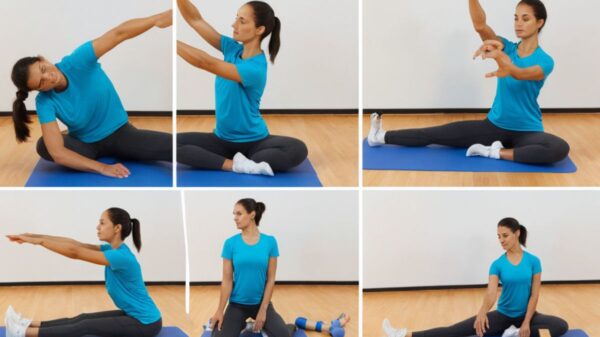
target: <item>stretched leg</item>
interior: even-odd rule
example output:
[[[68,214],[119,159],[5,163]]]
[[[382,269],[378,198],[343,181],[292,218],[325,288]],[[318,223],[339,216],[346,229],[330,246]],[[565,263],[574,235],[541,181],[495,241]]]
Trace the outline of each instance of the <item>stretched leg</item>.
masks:
[[[570,148],[567,142],[561,138],[548,133],[538,132],[533,133],[527,133],[519,137],[513,142],[514,148],[514,161],[535,164],[549,164],[557,162],[563,159],[568,155]]]
[[[149,130],[138,129],[128,123],[101,142],[106,143],[108,148],[112,155],[124,159],[144,161],[172,161],[172,134],[168,133]]]
[[[292,137],[272,135],[258,142],[249,150],[248,155],[250,159],[257,163],[264,162],[268,163],[275,172],[288,170],[300,164],[307,158],[308,150],[305,144],[300,140]]]
[[[236,151],[228,146],[228,143],[220,139],[213,133],[207,133],[192,132],[188,133],[177,133],[177,158],[178,162],[197,168],[203,169],[222,170],[220,169],[231,170],[231,161]],[[229,161],[229,165],[226,165],[226,161]]]
[[[476,318],[475,316],[450,326],[431,329],[407,334],[407,336],[418,337],[437,337],[441,336],[448,337],[467,337],[475,335],[476,331],[474,325]],[[500,335],[514,322],[508,317],[503,315],[496,311],[492,311],[487,314],[489,323],[489,327],[483,336],[489,336]]]
[[[275,310],[272,304],[270,303],[267,309],[266,318],[263,329],[267,334],[268,336],[279,337],[291,337],[290,329],[283,319]]]
[[[559,337],[565,334],[568,330],[568,324],[566,321],[559,317],[541,314],[536,312],[532,318],[530,325],[531,333],[531,337],[540,337],[539,331],[543,329],[549,330],[551,337]]]
[[[230,303],[227,307],[224,314],[222,325],[222,329],[220,330],[216,327],[214,328],[212,336],[215,337],[239,337],[240,333],[245,326],[245,320],[250,316],[248,312],[243,307]]]
[[[64,146],[68,149],[73,151],[85,157],[92,159],[96,159],[101,153],[99,146],[95,143],[85,143],[75,138],[68,135],[63,135]],[[54,161],[52,157],[48,151],[44,142],[43,137],[40,137],[37,142],[36,149],[38,154],[44,159],[50,161]]]
[[[108,311],[93,313],[83,313],[75,317],[69,318],[64,318],[46,321],[42,321],[38,326],[49,327],[73,324],[85,320],[99,318],[116,317],[120,316],[125,315],[123,311],[117,310],[112,311]]]

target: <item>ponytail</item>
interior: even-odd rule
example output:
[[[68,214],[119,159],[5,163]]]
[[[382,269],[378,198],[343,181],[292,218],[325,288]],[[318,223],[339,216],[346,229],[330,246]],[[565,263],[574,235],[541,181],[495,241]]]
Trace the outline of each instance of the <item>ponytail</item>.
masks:
[[[107,211],[108,216],[113,224],[114,225],[122,225],[121,234],[121,239],[124,240],[131,234],[136,248],[139,253],[142,245],[141,238],[140,224],[139,219],[131,218],[128,212],[123,209],[115,207],[111,207]]]
[[[271,34],[268,48],[269,48],[270,61],[273,63],[279,51],[281,42],[280,39],[281,22],[275,15],[274,11],[270,5],[262,1],[251,1],[246,4],[253,8],[255,19],[256,27],[264,26],[265,30],[261,37],[261,41],[266,37]]]
[[[30,130],[28,124],[32,123],[30,116],[29,116],[24,102],[28,98],[28,94],[30,90],[27,85],[29,74],[29,66],[42,59],[39,57],[25,57],[16,62],[12,69],[11,78],[18,90],[16,94],[16,98],[13,104],[12,116],[17,142],[25,142],[30,136]]]
[[[254,220],[257,226],[259,226],[262,215],[266,209],[266,205],[262,202],[258,202],[255,200],[251,198],[245,198],[237,201],[236,205],[237,204],[241,205],[246,211],[248,213],[255,212],[255,215]]]
[[[515,218],[508,217],[499,221],[498,226],[499,227],[501,226],[510,229],[512,233],[515,233],[518,229],[520,232],[519,239],[519,243],[524,247],[526,247],[527,235],[527,231],[526,227],[520,224]]]

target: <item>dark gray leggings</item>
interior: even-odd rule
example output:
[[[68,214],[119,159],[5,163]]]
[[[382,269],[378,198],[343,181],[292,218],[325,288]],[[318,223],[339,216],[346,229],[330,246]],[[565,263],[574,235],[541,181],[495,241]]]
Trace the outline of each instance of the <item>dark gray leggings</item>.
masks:
[[[423,331],[413,332],[413,337],[469,337],[475,335],[476,331],[474,328],[475,316],[450,326],[432,329]],[[566,321],[558,317],[540,314],[536,312],[533,316],[530,323],[531,337],[540,337],[539,330],[546,329],[550,331],[551,337],[559,337],[565,334],[568,330],[568,325]],[[499,336],[512,325],[520,327],[525,317],[512,318],[502,314],[497,311],[492,311],[487,314],[489,326],[484,336]]]
[[[245,320],[250,317],[255,319],[261,305],[244,305],[230,302],[225,311],[223,319],[222,327],[220,331],[216,328],[213,331],[212,337],[239,337],[240,333],[246,326]],[[269,337],[290,337],[295,329],[294,325],[291,324],[287,325],[279,314],[275,310],[272,304],[270,303],[267,309],[266,318],[263,329]]]
[[[81,337],[87,335],[92,335],[100,337],[154,337],[162,330],[162,320],[160,319],[153,323],[147,324],[143,324],[136,319],[126,315],[123,311],[116,310],[103,312],[82,314],[73,318],[67,318],[41,322],[39,333],[39,337]]]
[[[230,142],[219,138],[213,133],[190,132],[190,133],[177,133],[177,161],[195,168],[204,169],[220,170],[226,159],[232,159],[236,152],[240,152],[250,159],[256,162],[267,162],[275,172],[288,170],[300,164],[307,158],[308,152],[306,145],[300,140],[292,137],[270,135],[264,139],[258,141],[248,142]]]
[[[65,134],[63,137],[65,147],[81,155],[91,159],[96,159],[100,157],[109,156],[124,160],[145,161],[172,161],[172,134],[155,131],[138,129],[128,123],[118,129],[112,134],[105,138],[97,142],[91,143],[85,143],[75,138]],[[37,141],[37,151],[40,156],[46,160],[53,161],[53,159],[49,153],[42,138]]]
[[[489,119],[474,121],[461,121],[434,127],[401,130],[387,131],[385,137],[385,143],[407,146],[424,146],[435,144],[456,147],[468,147],[476,143],[488,145],[499,139],[505,147],[514,149],[514,161],[533,164],[550,164],[564,159],[569,154],[569,146],[567,142],[554,135],[542,132],[526,132],[512,131],[496,127]]]

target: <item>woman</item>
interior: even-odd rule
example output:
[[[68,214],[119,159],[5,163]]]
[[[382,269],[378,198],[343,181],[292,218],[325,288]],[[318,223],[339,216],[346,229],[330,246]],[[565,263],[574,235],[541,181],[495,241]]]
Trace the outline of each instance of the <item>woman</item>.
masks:
[[[494,31],[486,24],[486,16],[478,0],[469,0],[469,6],[473,24],[484,43],[475,56],[494,59],[499,67],[497,71],[486,74],[486,77],[498,76],[497,92],[493,105],[485,120],[455,122],[445,125],[426,128],[390,131],[386,132],[382,129],[380,116],[376,113],[371,115],[371,127],[368,137],[369,146],[379,146],[385,144],[393,144],[407,146],[424,146],[435,144],[457,147],[469,147],[466,156],[481,156],[532,164],[550,164],[564,159],[569,151],[569,145],[559,137],[543,132],[542,117],[537,98],[541,89],[554,67],[554,61],[539,45],[539,35],[547,20],[547,13],[544,4],[538,0],[524,0],[519,2],[515,15],[515,31],[520,43],[514,43],[496,35]]]
[[[258,332],[264,330],[268,336],[285,337],[290,336],[290,332],[282,318],[275,310],[271,300],[275,284],[275,278],[279,253],[276,239],[272,236],[261,233],[258,228],[265,207],[264,203],[247,198],[239,200],[234,207],[234,220],[241,233],[233,236],[225,241],[222,252],[223,264],[223,279],[221,285],[219,305],[215,313],[210,320],[210,328],[214,331],[212,336],[223,337],[238,337],[241,331],[246,325],[246,319],[250,317],[255,320],[254,331]],[[229,300],[228,308],[224,307]]]
[[[119,208],[110,208],[102,213],[97,229],[98,238],[108,244],[98,245],[86,244],[67,238],[31,234],[11,235],[7,236],[11,241],[21,244],[26,243],[42,246],[51,251],[67,257],[105,266],[106,287],[109,295],[115,304],[121,310],[84,314],[75,317],[49,321],[37,322],[22,318],[10,308],[6,313],[7,337],[80,337],[86,335],[93,335],[101,337],[116,337],[120,336],[139,337],[152,337],[157,335],[162,327],[161,314],[148,293],[143,280],[140,266],[134,255],[124,241],[131,233],[137,252],[141,250],[140,222],[136,219],[132,219],[127,211]]]
[[[43,158],[76,170],[95,172],[111,177],[122,178],[129,176],[129,170],[122,164],[105,164],[94,159],[104,156],[111,156],[128,160],[172,161],[172,134],[137,129],[128,122],[128,116],[112,83],[99,64],[98,59],[124,41],[137,36],[154,27],[165,28],[172,24],[172,10],[151,16],[127,21],[94,40],[86,42],[55,65],[40,56],[22,58],[14,66],[12,72],[12,81],[18,89],[17,98],[13,104],[13,119],[17,140],[24,143],[31,135],[27,124],[31,122],[24,103],[30,91],[39,91],[36,100],[36,108],[42,131],[42,135],[37,144],[37,152]],[[62,135],[56,120],[63,122],[69,129],[69,135]]]
[[[499,336],[513,325],[520,328],[518,334],[510,336],[529,337],[540,337],[539,329],[549,329],[551,337],[560,337],[568,331],[568,324],[562,319],[554,316],[544,315],[536,311],[541,283],[541,264],[539,258],[524,250],[521,246],[526,247],[527,229],[514,218],[504,218],[498,224],[497,232],[499,241],[506,253],[493,262],[490,268],[487,292],[480,310],[477,315],[451,326],[416,332],[409,332],[405,329],[393,329],[388,320],[384,320],[384,330],[388,337],[468,337],[473,335],[482,336]],[[489,312],[496,300],[499,282],[503,284],[497,310]]]
[[[177,137],[178,149],[178,161],[196,168],[205,169],[233,171],[238,173],[271,175],[275,172],[288,170],[302,163],[306,159],[308,151],[303,141],[290,137],[270,135],[266,124],[259,111],[260,102],[267,81],[267,63],[265,55],[261,48],[261,41],[270,34],[269,49],[270,59],[273,63],[280,47],[280,22],[269,5],[260,1],[250,1],[239,9],[233,26],[233,38],[222,36],[203,19],[196,7],[188,0],[177,0],[178,7],[186,22],[195,29],[204,40],[224,54],[224,61],[213,57],[178,40],[177,45],[178,55],[192,65],[217,75],[215,84],[216,106],[216,127],[213,133],[179,133]]]

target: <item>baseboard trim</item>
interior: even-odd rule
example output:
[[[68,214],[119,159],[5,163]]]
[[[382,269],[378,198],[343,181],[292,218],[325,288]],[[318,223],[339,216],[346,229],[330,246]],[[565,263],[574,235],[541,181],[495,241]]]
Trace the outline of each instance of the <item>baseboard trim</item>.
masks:
[[[358,109],[261,109],[260,111],[262,115],[358,115]],[[184,116],[206,116],[215,115],[215,110],[177,110],[177,115]]]
[[[369,115],[374,112],[378,112],[382,114],[458,114],[471,113],[476,114],[487,114],[490,109],[488,108],[446,108],[424,109],[378,109],[366,108],[362,111],[364,115]],[[543,108],[541,113],[600,113],[600,108]]]
[[[276,281],[276,285],[354,285],[358,286],[359,282],[357,281]],[[209,281],[205,282],[190,282],[190,286],[211,286],[220,285],[222,281]]]
[[[410,287],[398,287],[376,288],[367,288],[363,289],[363,292],[387,292],[410,291],[437,290],[444,290],[467,289],[486,288],[488,284],[476,284],[472,285],[460,285],[438,286]],[[543,281],[542,284],[545,285],[572,285],[595,284],[600,284],[600,280],[574,280],[570,281]]]
[[[62,286],[83,285],[81,286],[90,285],[104,285],[105,281],[52,281],[50,282],[12,282],[0,283],[0,287],[32,286]],[[281,285],[358,285],[359,281],[277,281],[276,284]],[[182,286],[186,285],[184,281],[149,281],[144,283],[148,286],[158,286],[175,285]],[[221,281],[209,281],[205,282],[190,282],[190,286],[205,286],[220,285]]]

